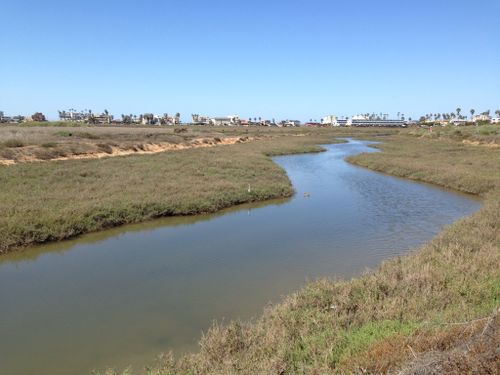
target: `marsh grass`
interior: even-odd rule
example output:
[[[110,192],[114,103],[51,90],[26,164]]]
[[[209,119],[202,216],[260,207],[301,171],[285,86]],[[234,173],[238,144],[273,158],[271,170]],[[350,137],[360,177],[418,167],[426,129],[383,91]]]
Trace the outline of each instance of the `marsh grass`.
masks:
[[[435,238],[409,255],[397,257],[384,262],[375,270],[350,280],[322,279],[307,285],[278,304],[266,308],[262,316],[251,322],[234,322],[224,325],[215,324],[200,340],[199,352],[176,359],[170,354],[164,355],[157,366],[144,372],[152,375],[183,374],[371,374],[402,372],[406,374],[429,373],[496,373],[499,359],[496,349],[500,343],[498,311],[500,292],[500,169],[499,149],[466,145],[448,135],[439,139],[414,137],[405,133],[396,136],[392,135],[382,144],[378,145],[382,152],[351,157],[348,161],[383,172],[428,182],[483,196],[483,206],[478,212],[447,227]]]
[[[442,126],[435,126],[432,128],[432,132],[426,127],[424,128],[418,127],[402,131],[401,133],[423,138],[436,139],[449,139],[463,141],[475,142],[479,144],[487,144],[500,146],[500,125],[487,125],[469,126],[460,126],[460,127],[452,125]]]
[[[9,166],[0,167],[0,213],[0,252],[5,252],[18,248],[46,242],[60,240],[81,234],[128,223],[133,223],[163,216],[184,215],[213,212],[229,206],[249,202],[289,196],[294,192],[285,172],[267,156],[283,153],[319,151],[316,143],[335,140],[330,135],[305,137],[283,137],[269,138],[254,142],[202,149],[192,149],[160,154],[81,160],[53,161],[49,163],[25,163]],[[65,150],[57,147],[42,147],[35,151],[38,158],[48,160],[65,155]],[[81,152],[78,144],[72,144],[70,153],[75,154]],[[109,153],[109,144],[98,144],[99,149]],[[247,191],[248,184],[252,186],[251,192]]]
[[[433,240],[410,255],[395,258],[382,263],[376,270],[350,280],[320,280],[307,285],[278,304],[268,307],[260,317],[250,322],[234,322],[224,325],[216,324],[201,338],[199,352],[176,359],[170,354],[164,355],[156,367],[144,371],[151,375],[182,374],[262,374],[387,373],[403,369],[408,374],[421,369],[418,362],[432,354],[436,365],[445,364],[451,373],[460,373],[459,369],[492,369],[499,358],[488,349],[499,343],[477,335],[487,329],[488,316],[499,306],[500,286],[500,169],[500,149],[463,143],[464,139],[488,137],[488,142],[496,142],[498,135],[488,130],[488,135],[471,133],[475,129],[445,130],[437,136],[422,135],[419,130],[304,129],[285,131],[228,128],[224,129],[191,129],[182,136],[194,137],[206,132],[221,138],[228,135],[260,135],[261,141],[203,149],[193,149],[153,155],[107,158],[99,160],[76,160],[0,167],[0,212],[0,243],[3,251],[53,240],[59,240],[87,232],[161,216],[211,212],[240,203],[290,195],[294,192],[284,172],[268,156],[300,152],[321,152],[318,144],[331,142],[335,136],[355,136],[359,138],[383,138],[384,142],[376,146],[383,152],[359,155],[348,159],[353,163],[382,172],[444,186],[483,197],[483,206],[478,212],[449,226]],[[150,129],[120,130],[98,129],[99,141],[128,142],[165,137],[180,137]],[[29,128],[25,143],[41,141],[32,139],[39,128]],[[106,132],[116,132],[114,137],[105,136]],[[463,351],[464,342],[472,349]],[[50,135],[54,129],[44,128]],[[75,143],[72,152],[79,152]],[[253,192],[246,191],[249,183]],[[496,317],[492,324],[498,326]]]

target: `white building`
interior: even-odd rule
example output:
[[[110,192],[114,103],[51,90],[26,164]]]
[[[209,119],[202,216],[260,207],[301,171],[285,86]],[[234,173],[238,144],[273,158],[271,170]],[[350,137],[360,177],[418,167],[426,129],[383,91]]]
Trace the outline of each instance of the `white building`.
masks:
[[[321,119],[321,124],[325,125],[338,126],[337,121],[337,117],[333,115],[327,115]]]
[[[379,119],[380,120],[372,119],[355,119],[354,117],[350,120],[348,120],[348,125],[355,127],[406,127],[407,125],[405,121],[401,120],[397,120]]]
[[[495,117],[497,118],[492,118],[490,122],[493,124],[499,124],[500,122],[500,117]]]
[[[352,116],[351,120],[369,120],[369,118],[367,116],[363,115],[354,115],[356,116]]]
[[[207,116],[202,116],[198,114],[192,114],[192,122],[193,124],[204,125],[209,125],[210,123],[210,118]]]
[[[217,126],[218,125],[229,126],[240,125],[241,122],[239,116],[235,115],[228,115],[230,116],[222,117],[218,117],[212,118],[210,119],[210,123]]]
[[[472,117],[472,122],[485,121],[490,121],[491,119],[492,118],[488,115],[483,113],[483,114],[476,115]]]
[[[321,124],[325,125],[336,126],[350,126],[351,124],[351,120],[346,118],[340,118],[336,116],[332,115],[324,116],[321,120]]]
[[[297,127],[301,125],[301,122],[298,120],[285,120],[281,122],[281,126],[284,127]]]
[[[448,122],[456,126],[461,125],[465,125],[467,124],[467,120],[465,119],[460,119],[454,118],[456,119],[452,119]]]

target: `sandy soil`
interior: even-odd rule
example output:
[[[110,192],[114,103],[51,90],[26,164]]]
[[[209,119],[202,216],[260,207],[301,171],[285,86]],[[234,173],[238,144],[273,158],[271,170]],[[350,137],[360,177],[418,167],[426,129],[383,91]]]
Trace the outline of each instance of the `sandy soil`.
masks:
[[[486,143],[477,141],[463,140],[462,143],[467,145],[480,146],[492,148],[496,148],[500,147],[500,144],[492,143]]]

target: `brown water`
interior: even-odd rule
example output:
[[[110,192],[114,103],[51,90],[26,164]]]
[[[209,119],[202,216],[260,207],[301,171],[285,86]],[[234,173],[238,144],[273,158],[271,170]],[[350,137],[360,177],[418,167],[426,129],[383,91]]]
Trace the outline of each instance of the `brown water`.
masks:
[[[161,219],[143,224],[127,226],[17,253],[0,258],[0,375],[70,374],[76,375],[111,366],[121,369],[130,364],[137,371],[161,352],[195,350],[197,341],[213,320],[257,317],[265,305],[298,288],[308,280],[323,276],[348,277],[375,266],[388,257],[406,252],[432,238],[445,225],[478,209],[479,200],[433,187],[376,173],[350,165],[342,159],[348,155],[371,151],[366,142],[352,141],[346,144],[330,145],[326,153],[280,157],[275,159],[287,172],[297,192],[291,200],[242,206],[213,215]]]

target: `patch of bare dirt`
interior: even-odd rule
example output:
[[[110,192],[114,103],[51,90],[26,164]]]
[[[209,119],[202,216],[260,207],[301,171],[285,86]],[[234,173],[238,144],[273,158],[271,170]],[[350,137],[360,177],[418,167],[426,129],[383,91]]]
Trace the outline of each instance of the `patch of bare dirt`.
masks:
[[[499,148],[500,146],[500,144],[494,143],[488,143],[476,141],[467,140],[463,140],[462,143],[467,145],[478,146],[486,147],[491,148]]]

